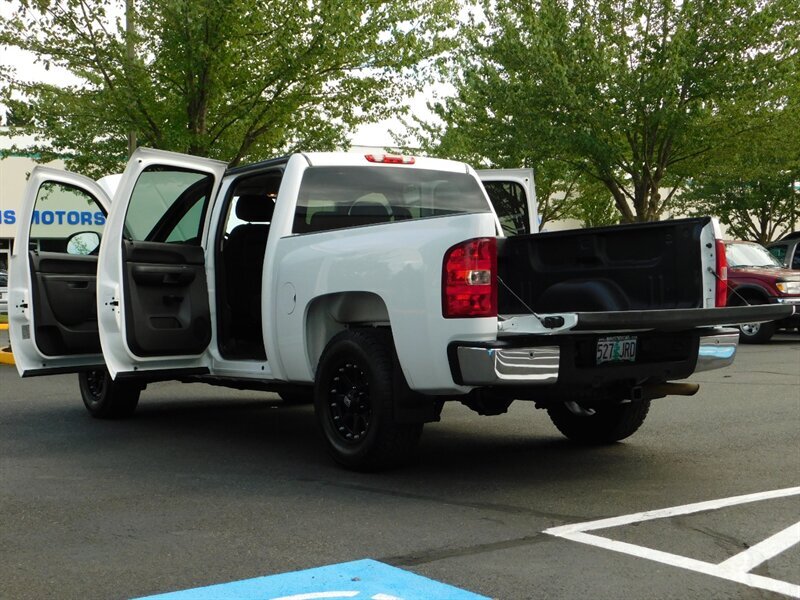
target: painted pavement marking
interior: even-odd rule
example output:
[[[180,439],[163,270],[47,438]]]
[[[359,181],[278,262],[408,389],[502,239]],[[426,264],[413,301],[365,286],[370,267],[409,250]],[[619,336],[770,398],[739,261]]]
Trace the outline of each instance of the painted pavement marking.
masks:
[[[622,526],[647,521],[691,514],[765,500],[800,495],[800,486],[772,491],[750,494],[638,513],[551,528],[543,532],[550,535],[702,573],[757,588],[782,594],[800,599],[800,585],[750,573],[754,568],[800,542],[800,522],[794,524],[719,564],[710,563],[642,546],[614,540],[585,532]]]
[[[138,600],[316,600],[328,599],[383,600],[490,600],[483,596],[439,582],[424,577],[371,559],[365,559],[351,562],[203,587],[149,596]]]

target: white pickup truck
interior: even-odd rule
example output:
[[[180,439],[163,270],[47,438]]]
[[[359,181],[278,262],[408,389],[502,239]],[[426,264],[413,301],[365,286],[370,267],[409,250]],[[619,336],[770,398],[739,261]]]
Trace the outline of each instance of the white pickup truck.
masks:
[[[319,426],[332,457],[349,468],[372,469],[402,462],[412,454],[425,422],[438,421],[444,400],[459,400],[481,414],[502,414],[513,400],[528,400],[547,410],[560,432],[581,443],[607,443],[630,436],[643,422],[652,398],[696,392],[696,386],[674,382],[698,371],[732,364],[739,334],[718,325],[785,318],[794,308],[782,306],[723,308],[725,301],[725,257],[714,221],[705,218],[553,233],[536,233],[531,180],[502,172],[485,173],[486,189],[473,169],[460,162],[399,156],[334,153],[297,154],[231,170],[223,162],[141,148],[134,153],[110,200],[107,188],[77,174],[37,167],[31,174],[10,269],[9,315],[12,347],[21,376],[77,372],[84,404],[94,417],[117,418],[131,415],[147,382],[171,379],[277,392],[288,401],[313,400]],[[502,210],[497,216],[486,190]]]

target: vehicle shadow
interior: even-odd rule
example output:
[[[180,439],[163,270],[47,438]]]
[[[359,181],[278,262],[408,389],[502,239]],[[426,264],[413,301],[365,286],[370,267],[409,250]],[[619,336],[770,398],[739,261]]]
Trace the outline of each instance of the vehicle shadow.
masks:
[[[336,465],[326,452],[317,428],[312,406],[288,406],[271,394],[222,390],[208,386],[191,386],[193,393],[181,390],[182,398],[174,398],[175,386],[145,391],[135,417],[115,422],[89,418],[77,398],[70,403],[32,405],[7,415],[4,425],[15,436],[8,458],[17,453],[45,456],[55,451],[86,464],[87,468],[124,464],[120,477],[157,485],[175,473],[211,478],[219,485],[240,485],[245,479],[253,493],[277,479],[346,487],[387,494],[416,490],[439,496],[462,495],[465,485],[475,489],[516,488],[562,481],[600,480],[609,477],[642,478],[659,477],[658,470],[671,468],[658,459],[657,450],[635,440],[595,448],[576,445],[561,437],[542,410],[537,412],[531,404],[521,403],[512,416],[481,417],[460,406],[447,407],[442,422],[426,425],[416,460],[404,467],[377,473],[350,472]]]

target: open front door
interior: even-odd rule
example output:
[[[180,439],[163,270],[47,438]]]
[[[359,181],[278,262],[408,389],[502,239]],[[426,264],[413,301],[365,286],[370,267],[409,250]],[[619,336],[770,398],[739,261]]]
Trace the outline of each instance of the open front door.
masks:
[[[138,149],[131,158],[121,180],[109,216],[105,240],[100,253],[98,277],[98,314],[103,354],[112,377],[145,373],[166,377],[208,372],[209,359],[206,353],[211,337],[208,281],[205,265],[205,252],[210,208],[227,165],[219,161],[148,149]]]
[[[497,214],[504,232],[506,236],[520,235],[539,232],[539,222],[533,169],[494,169],[477,171]]]
[[[97,256],[110,202],[104,191],[93,181],[83,176],[61,170],[37,166],[32,171],[25,191],[14,250],[10,263],[9,300],[10,339],[16,365],[21,376],[29,376],[78,371],[92,367],[102,367],[103,360],[98,329],[96,304]]]

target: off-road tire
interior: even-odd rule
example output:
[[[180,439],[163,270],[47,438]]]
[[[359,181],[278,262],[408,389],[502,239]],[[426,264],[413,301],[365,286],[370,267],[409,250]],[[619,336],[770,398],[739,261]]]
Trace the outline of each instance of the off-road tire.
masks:
[[[637,431],[644,421],[649,411],[650,400],[638,400],[627,403],[595,408],[595,413],[590,415],[580,415],[573,413],[564,403],[557,403],[550,406],[547,410],[550,419],[560,432],[569,439],[577,443],[589,445],[598,445],[614,443],[630,436]]]
[[[79,386],[83,402],[87,410],[92,417],[100,419],[120,419],[127,418],[133,415],[137,407],[142,387],[133,381],[113,381],[107,370],[106,369],[79,372]]]
[[[336,335],[327,345],[320,359],[315,381],[314,398],[316,418],[327,448],[334,460],[348,469],[363,471],[373,471],[400,465],[412,460],[423,429],[423,423],[403,424],[397,422],[394,415],[394,403],[398,391],[394,385],[398,379],[405,384],[402,374],[397,378],[392,338],[387,332],[376,329],[350,329]]]

